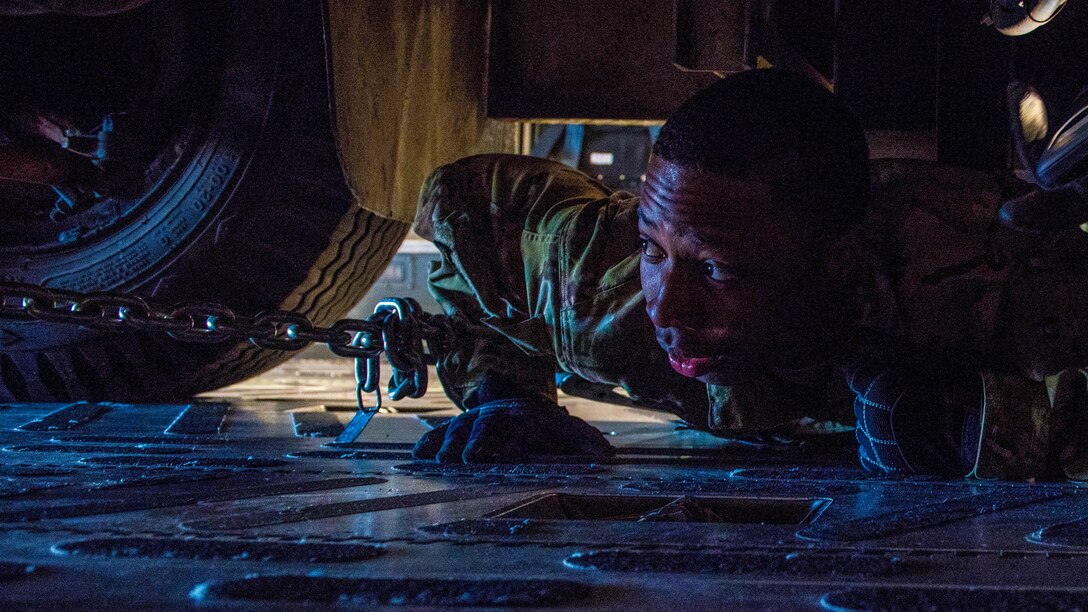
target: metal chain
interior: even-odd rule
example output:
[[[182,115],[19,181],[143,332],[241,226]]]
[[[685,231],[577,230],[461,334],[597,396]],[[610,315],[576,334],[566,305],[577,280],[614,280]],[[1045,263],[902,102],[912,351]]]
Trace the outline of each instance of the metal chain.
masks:
[[[286,311],[272,311],[248,317],[238,315],[225,305],[206,302],[188,302],[167,306],[133,296],[115,293],[80,293],[25,284],[0,282],[0,319],[72,324],[98,330],[164,333],[179,341],[201,343],[248,342],[265,349],[296,352],[314,343],[325,344],[336,355],[356,359],[356,398],[360,411],[376,412],[381,405],[379,357],[384,353],[393,371],[388,388],[390,397],[395,401],[405,397],[420,398],[426,392],[428,377],[427,367],[449,348],[454,332],[449,317],[424,312],[416,301],[410,298],[392,298],[381,301],[368,319],[342,319],[327,327],[317,326],[303,314]],[[375,406],[364,408],[363,392],[376,393]]]

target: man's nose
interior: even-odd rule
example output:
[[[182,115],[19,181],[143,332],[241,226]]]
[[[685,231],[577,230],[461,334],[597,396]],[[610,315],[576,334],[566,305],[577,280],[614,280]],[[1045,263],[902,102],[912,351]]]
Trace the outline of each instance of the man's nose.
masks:
[[[670,269],[663,274],[652,295],[647,295],[647,312],[654,326],[658,328],[683,327],[691,327],[690,323],[693,315],[689,287],[674,270]]]

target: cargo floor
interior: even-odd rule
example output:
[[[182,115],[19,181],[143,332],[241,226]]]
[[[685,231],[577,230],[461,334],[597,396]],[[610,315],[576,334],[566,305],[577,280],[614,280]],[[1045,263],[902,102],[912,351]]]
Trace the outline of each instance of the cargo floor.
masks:
[[[394,412],[379,415],[352,445],[330,444],[352,415],[350,369],[345,361],[297,359],[255,380],[179,405],[67,404],[0,404],[0,608],[253,609],[323,606],[505,608],[517,606],[578,609],[1085,609],[1088,600],[1088,496],[1077,486],[873,477],[857,469],[849,443],[767,444],[725,440],[681,428],[665,415],[565,397],[564,404],[608,433],[618,455],[595,465],[572,463],[448,466],[411,460],[411,444],[433,424],[455,413],[439,392],[393,405]]]

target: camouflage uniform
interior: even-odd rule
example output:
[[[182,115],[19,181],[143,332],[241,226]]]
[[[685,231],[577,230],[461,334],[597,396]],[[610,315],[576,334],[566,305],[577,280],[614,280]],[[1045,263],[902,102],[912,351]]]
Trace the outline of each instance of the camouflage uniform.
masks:
[[[487,380],[497,374],[519,388],[555,400],[554,372],[571,372],[590,380],[621,386],[641,405],[677,414],[696,427],[719,433],[750,432],[814,422],[852,423],[854,401],[867,401],[863,392],[852,388],[852,371],[891,346],[907,345],[921,364],[956,363],[969,370],[982,387],[982,406],[969,406],[980,414],[978,450],[968,469],[975,477],[1025,479],[1058,474],[1077,479],[1088,477],[1088,440],[1083,440],[1088,396],[1079,339],[1088,319],[1088,286],[1081,277],[1088,258],[1088,236],[1067,236],[1045,245],[1000,228],[994,220],[1002,196],[992,177],[920,162],[874,163],[874,203],[862,226],[869,264],[861,290],[866,313],[859,333],[838,363],[730,387],[703,384],[675,373],[655,339],[640,290],[636,196],[613,192],[583,174],[555,162],[511,155],[485,155],[467,158],[435,170],[422,189],[415,231],[434,242],[443,257],[430,274],[431,290],[446,312],[464,326],[456,347],[439,362],[439,373],[448,395],[464,409],[478,405]]]

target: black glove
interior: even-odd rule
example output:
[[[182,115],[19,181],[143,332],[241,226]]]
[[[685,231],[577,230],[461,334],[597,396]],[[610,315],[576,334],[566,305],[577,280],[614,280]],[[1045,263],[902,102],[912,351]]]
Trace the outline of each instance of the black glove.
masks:
[[[614,451],[601,432],[584,421],[569,415],[565,409],[549,401],[537,398],[522,398],[491,401],[461,414],[424,435],[413,448],[413,456],[418,459],[433,459],[445,463],[510,463],[541,459],[541,455],[605,457]]]
[[[860,462],[866,470],[878,473],[919,473],[946,476],[961,476],[970,470],[975,458],[982,398],[981,382],[977,374],[968,371],[956,372],[954,368],[941,368],[941,374],[926,373],[902,367],[880,368],[859,367],[849,374],[849,385],[856,395],[854,403]]]
[[[1061,185],[1053,189],[1037,189],[1025,195],[1010,200],[1004,203],[1000,211],[1000,219],[1003,224],[1016,230],[1039,233],[1046,232],[1057,232],[1074,228],[1088,221],[1088,175]]]
[[[1034,233],[1055,232],[1071,229],[1088,221],[1088,172],[1083,163],[1088,143],[1073,137],[1075,132],[1070,129],[1077,125],[1081,116],[1078,111],[1088,104],[1088,95],[1082,94],[1074,104],[1074,113],[1065,125],[1066,132],[1056,133],[1051,127],[1043,100],[1031,86],[1020,82],[1012,82],[1008,88],[1008,102],[1014,147],[1020,168],[1018,174],[1027,181],[1038,186],[1030,192],[1005,202],[1000,211],[1001,223],[1013,229]],[[1061,164],[1051,162],[1059,158],[1066,160]]]

